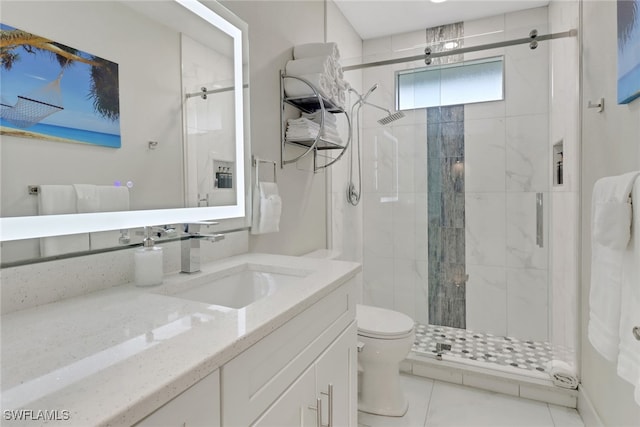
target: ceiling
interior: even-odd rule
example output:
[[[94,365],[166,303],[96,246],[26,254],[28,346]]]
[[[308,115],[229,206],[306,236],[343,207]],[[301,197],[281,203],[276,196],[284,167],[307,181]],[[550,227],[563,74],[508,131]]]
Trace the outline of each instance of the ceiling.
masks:
[[[450,0],[440,3],[434,3],[429,0],[333,0],[363,40],[395,34],[408,32],[451,23],[481,18],[531,8],[544,6],[548,4],[549,0]]]

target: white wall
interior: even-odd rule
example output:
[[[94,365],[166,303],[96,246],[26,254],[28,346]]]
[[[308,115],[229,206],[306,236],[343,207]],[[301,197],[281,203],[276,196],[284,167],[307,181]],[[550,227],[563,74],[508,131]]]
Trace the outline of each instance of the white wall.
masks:
[[[292,57],[292,47],[297,44],[324,41],[324,1],[265,1],[255,0],[251,1],[225,1],[221,3],[249,25],[250,75],[250,106],[252,153],[261,158],[280,162],[280,111],[279,72]],[[299,165],[291,164],[277,170],[277,180],[283,203],[280,225],[280,232],[254,236],[250,240],[250,251],[294,255],[299,255],[321,248],[326,248],[326,186],[324,173],[310,173],[310,157]],[[297,155],[295,149],[287,148],[288,159]],[[270,173],[260,178],[271,180]],[[294,115],[293,111],[287,110],[288,114]],[[265,174],[270,171],[263,168]]]
[[[601,177],[621,174],[640,169],[640,100],[636,99],[632,104],[616,105],[617,53],[616,28],[616,1],[603,1],[583,1],[582,23],[583,35],[582,47],[583,61],[582,75],[583,83],[582,116],[582,169],[581,192],[582,241],[581,338],[582,386],[605,426],[637,426],[640,419],[640,407],[633,400],[633,387],[617,376],[615,364],[607,362],[592,347],[586,335],[589,310],[589,300],[591,253],[590,236],[591,210],[591,194],[595,181]],[[596,101],[601,97],[605,98],[605,111],[600,114],[594,109],[586,109],[587,101]]]

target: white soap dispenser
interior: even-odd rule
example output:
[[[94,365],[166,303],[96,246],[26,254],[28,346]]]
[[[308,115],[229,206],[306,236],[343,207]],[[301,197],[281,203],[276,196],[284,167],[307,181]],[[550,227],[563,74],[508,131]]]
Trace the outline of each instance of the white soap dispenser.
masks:
[[[155,246],[155,242],[151,235],[151,227],[145,227],[143,243],[142,247],[135,250],[134,255],[134,266],[135,282],[136,286],[152,286],[161,284],[163,279],[163,252],[162,247]]]

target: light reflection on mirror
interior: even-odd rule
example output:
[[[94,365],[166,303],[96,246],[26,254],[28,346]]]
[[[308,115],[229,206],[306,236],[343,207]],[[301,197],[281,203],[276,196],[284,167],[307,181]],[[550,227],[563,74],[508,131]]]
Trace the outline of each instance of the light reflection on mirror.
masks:
[[[33,258],[39,256],[39,239],[32,238],[135,228],[147,225],[174,224],[200,220],[244,217],[248,192],[244,184],[248,167],[248,142],[245,138],[243,79],[243,41],[246,25],[216,2],[188,0],[108,2],[80,1],[67,2],[47,1],[37,2],[3,1],[3,22],[109,59],[119,64],[122,150],[76,144],[2,137],[2,217],[0,223],[3,262],[10,258]],[[130,211],[37,216],[37,196],[27,194],[27,185],[76,184],[110,185],[116,181],[132,181]],[[221,58],[226,57],[224,70],[206,78],[183,67],[185,40],[189,40]],[[193,123],[186,105],[201,98],[186,99],[185,94],[199,90],[201,86],[234,88],[221,94],[208,94],[208,105],[194,103],[195,132],[189,134],[188,125]],[[232,176],[232,184],[216,182],[218,168]],[[211,112],[215,117],[203,121],[199,116]],[[210,66],[199,71],[212,72]],[[46,19],[54,14],[60,19]],[[32,14],[35,6],[41,12]],[[117,237],[112,245],[119,245]]]

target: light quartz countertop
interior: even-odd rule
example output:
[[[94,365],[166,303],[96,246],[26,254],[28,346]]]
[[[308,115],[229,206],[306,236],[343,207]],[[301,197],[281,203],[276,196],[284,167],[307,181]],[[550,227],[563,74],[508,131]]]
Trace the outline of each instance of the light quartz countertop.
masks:
[[[7,421],[6,411],[24,409],[33,411],[32,418],[39,410],[58,411],[57,416],[69,419],[45,424],[60,426],[132,425],[203,378],[325,296],[355,275],[361,269],[357,263],[310,258],[260,254],[245,254],[207,264],[195,275],[174,274],[166,276],[162,285],[143,289],[130,284],[1,316],[2,340],[1,355],[2,425],[43,425],[43,421]],[[296,284],[237,310],[171,296],[189,281],[248,264],[272,267],[274,272],[295,269],[306,273]]]

